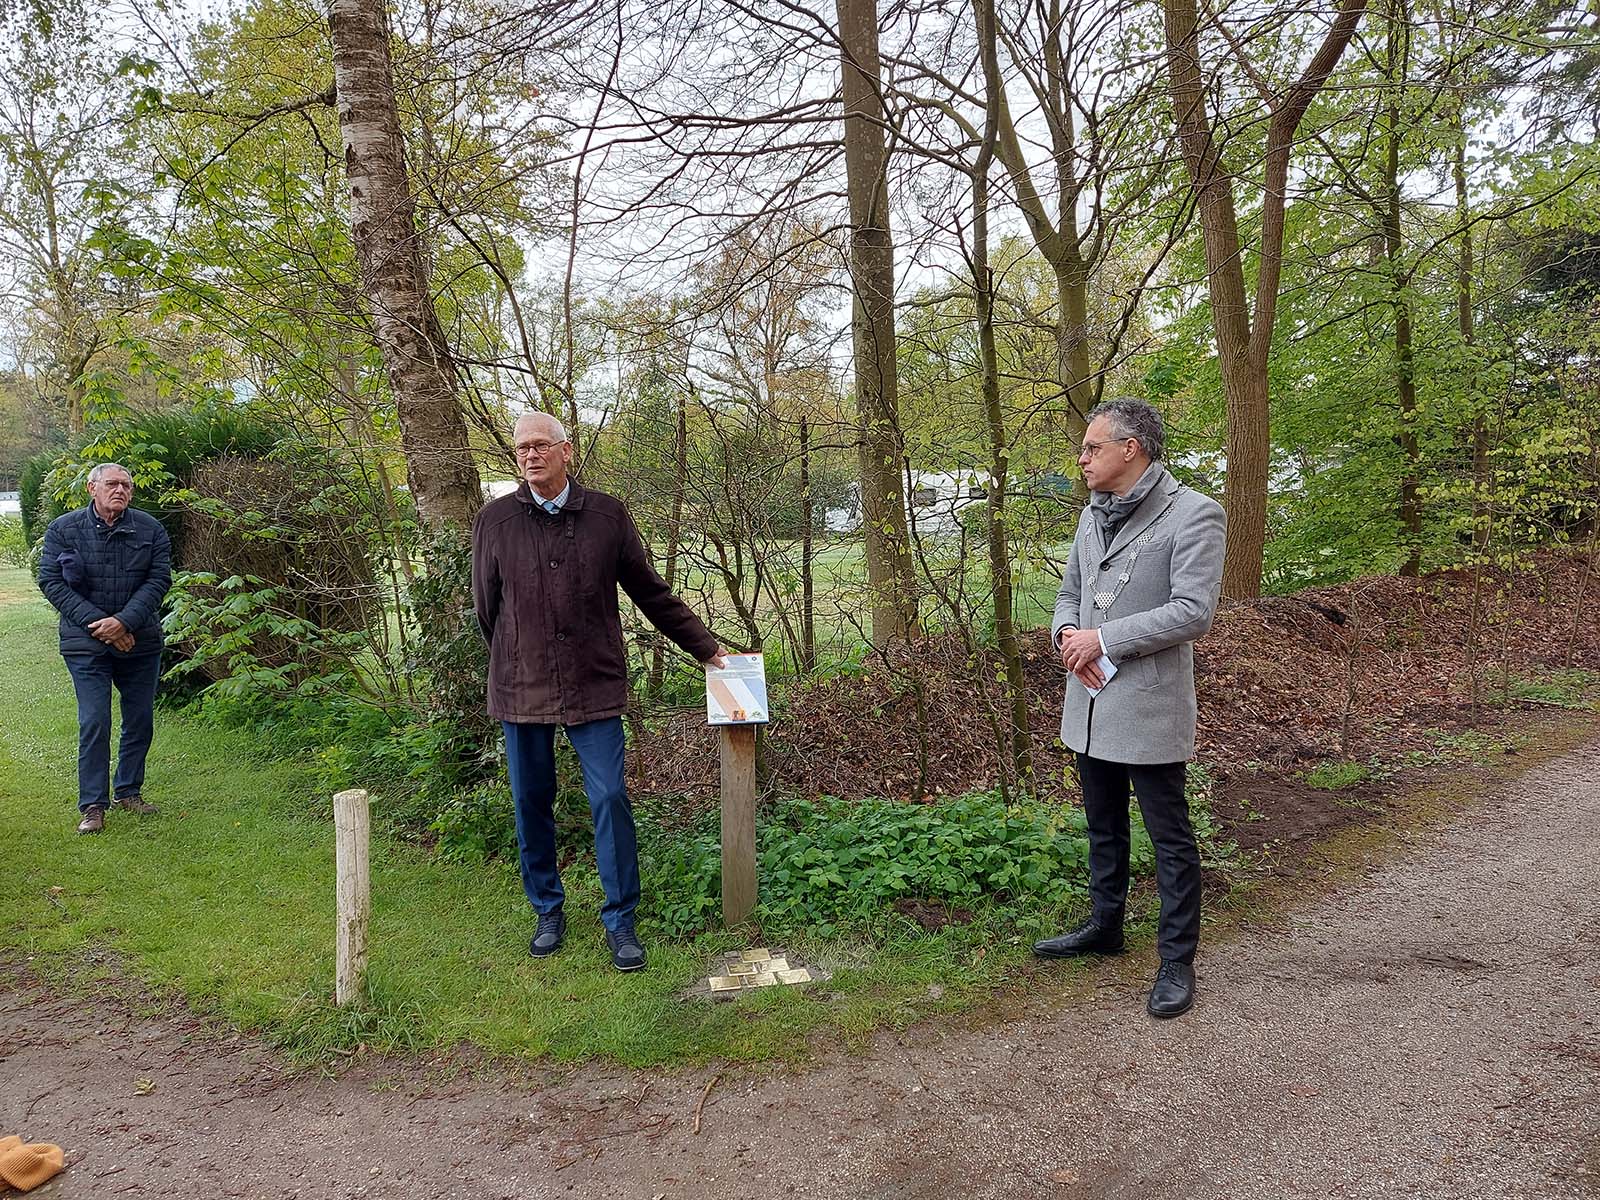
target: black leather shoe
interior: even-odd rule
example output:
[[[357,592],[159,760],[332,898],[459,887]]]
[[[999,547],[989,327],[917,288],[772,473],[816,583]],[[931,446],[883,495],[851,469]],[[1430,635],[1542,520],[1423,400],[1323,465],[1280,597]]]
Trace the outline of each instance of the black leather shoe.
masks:
[[[555,953],[562,945],[566,925],[563,910],[557,909],[552,912],[539,914],[535,934],[530,944],[530,955],[535,958],[542,958]]]
[[[640,969],[646,965],[645,951],[639,941],[632,924],[628,923],[615,931],[607,930],[606,935],[608,945],[611,951],[613,964],[619,971],[630,971]]]
[[[1065,934],[1036,942],[1033,947],[1034,955],[1047,958],[1063,958],[1089,954],[1118,954],[1124,949],[1124,936],[1120,925],[1106,925],[1092,918]]]
[[[1162,961],[1147,1001],[1147,1010],[1152,1017],[1161,1018],[1177,1017],[1187,1011],[1192,1005],[1195,991],[1195,972],[1190,964],[1174,961]]]

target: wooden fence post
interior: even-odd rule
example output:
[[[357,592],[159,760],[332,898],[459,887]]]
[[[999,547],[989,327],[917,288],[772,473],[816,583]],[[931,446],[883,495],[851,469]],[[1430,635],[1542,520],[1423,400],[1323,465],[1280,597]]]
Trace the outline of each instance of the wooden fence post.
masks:
[[[368,792],[363,789],[351,789],[336,794],[333,799],[336,834],[337,914],[336,941],[336,1004],[340,1007],[363,1000],[365,995],[370,907],[370,872],[369,861],[370,815]]]
[[[754,725],[724,725],[718,727],[721,764],[721,833],[723,912],[725,926],[735,926],[747,920],[755,907],[757,895],[755,806],[756,792],[756,729]]]

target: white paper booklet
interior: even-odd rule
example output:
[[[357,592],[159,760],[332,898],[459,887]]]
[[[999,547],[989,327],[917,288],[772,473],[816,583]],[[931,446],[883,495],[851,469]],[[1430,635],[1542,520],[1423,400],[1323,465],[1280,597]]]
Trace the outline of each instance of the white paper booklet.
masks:
[[[1102,654],[1097,665],[1104,678],[1104,682],[1100,688],[1094,688],[1084,685],[1091,697],[1096,697],[1110,681],[1117,671],[1117,666],[1106,656]]]
[[[769,720],[767,693],[763,656],[759,654],[730,655],[724,656],[726,667],[706,670],[708,725],[718,725],[765,723]]]

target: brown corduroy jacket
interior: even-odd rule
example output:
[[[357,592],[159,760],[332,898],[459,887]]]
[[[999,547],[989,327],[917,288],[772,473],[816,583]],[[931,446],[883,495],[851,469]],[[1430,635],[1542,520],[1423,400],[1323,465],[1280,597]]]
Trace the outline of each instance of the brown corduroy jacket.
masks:
[[[586,489],[574,479],[562,512],[552,515],[536,504],[526,483],[482,508],[474,524],[472,578],[477,623],[491,650],[486,704],[490,715],[503,721],[573,725],[621,715],[627,704],[627,665],[619,614],[619,585],[660,631],[702,663],[717,654],[718,642],[705,625],[670,589],[655,570],[624,503],[607,494]]]

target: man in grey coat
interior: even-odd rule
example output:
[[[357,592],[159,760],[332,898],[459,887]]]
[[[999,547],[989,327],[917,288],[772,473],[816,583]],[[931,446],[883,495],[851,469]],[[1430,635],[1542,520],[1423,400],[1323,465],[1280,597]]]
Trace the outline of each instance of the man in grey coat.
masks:
[[[1186,763],[1194,752],[1197,711],[1192,643],[1211,627],[1219,597],[1226,529],[1224,510],[1215,501],[1178,483],[1161,464],[1165,433],[1159,412],[1143,400],[1114,400],[1093,410],[1078,461],[1092,497],[1083,510],[1054,610],[1052,636],[1073,679],[1068,680],[1061,732],[1063,742],[1077,755],[1090,840],[1091,916],[1082,926],[1034,945],[1036,955],[1053,958],[1121,952],[1129,870],[1129,791],[1132,786],[1155,850],[1161,906],[1158,942],[1161,964],[1146,1007],[1153,1017],[1177,1017],[1192,1005],[1200,915],[1200,859],[1186,805]]]

